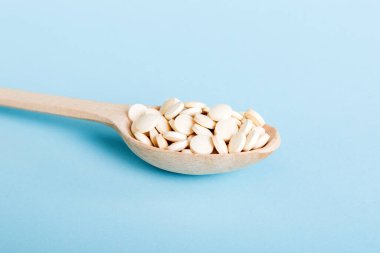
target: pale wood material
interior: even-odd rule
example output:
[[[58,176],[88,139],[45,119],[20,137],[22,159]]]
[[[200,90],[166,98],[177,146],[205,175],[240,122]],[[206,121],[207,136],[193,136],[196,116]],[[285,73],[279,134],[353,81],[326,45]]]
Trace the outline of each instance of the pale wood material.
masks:
[[[113,127],[121,136],[131,150],[142,159],[158,168],[177,173],[197,175],[222,173],[229,172],[241,167],[255,163],[267,157],[280,146],[280,136],[277,130],[269,125],[265,125],[264,128],[270,136],[270,139],[266,146],[260,149],[251,151],[231,154],[216,154],[204,155],[169,151],[146,145],[136,140],[131,136],[130,127],[130,122],[127,116],[129,105],[124,105],[98,102],[32,93],[12,89],[0,88],[0,106],[4,106],[39,112],[53,114],[99,122]]]

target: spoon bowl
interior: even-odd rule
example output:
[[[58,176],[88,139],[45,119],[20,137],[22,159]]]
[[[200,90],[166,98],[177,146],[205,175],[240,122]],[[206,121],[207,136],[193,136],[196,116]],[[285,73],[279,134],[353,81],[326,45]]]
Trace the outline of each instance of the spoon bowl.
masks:
[[[276,129],[266,124],[264,127],[266,131],[271,137],[266,146],[260,149],[250,151],[230,154],[193,154],[170,151],[151,146],[146,145],[132,138],[129,134],[121,133],[121,135],[129,148],[138,156],[145,161],[161,169],[177,173],[195,175],[216,174],[229,172],[251,164],[257,163],[268,156],[280,146],[280,137]]]
[[[270,155],[279,147],[281,142],[279,133],[276,129],[268,125],[263,126],[270,137],[268,143],[262,148],[246,152],[227,154],[192,154],[170,151],[147,145],[133,138],[130,129],[131,123],[127,116],[129,105],[105,103],[55,96],[51,96],[10,89],[0,88],[0,106],[4,106],[52,114],[94,121],[105,124],[114,128],[123,139],[129,148],[140,158],[158,168],[176,173],[195,175],[226,173],[248,165],[256,163]]]

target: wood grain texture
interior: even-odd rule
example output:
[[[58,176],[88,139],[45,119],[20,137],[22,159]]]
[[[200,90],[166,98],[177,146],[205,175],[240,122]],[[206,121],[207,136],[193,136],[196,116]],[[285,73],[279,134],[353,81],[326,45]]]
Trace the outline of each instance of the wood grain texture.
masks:
[[[127,115],[129,105],[125,105],[99,102],[55,96],[44,95],[11,89],[0,88],[0,106],[4,106],[33,111],[99,122],[113,127],[121,136],[130,149],[139,157],[149,163],[159,168],[176,173],[196,175],[224,173],[232,171],[250,164],[257,163],[271,154],[279,147],[281,142],[279,133],[276,129],[268,125],[263,126],[271,137],[269,141],[262,149],[245,152],[230,154],[212,154],[208,155],[190,154],[165,150],[146,145],[136,140],[131,136],[130,125]]]
[[[27,110],[58,115],[75,118],[89,120],[112,125],[117,118],[121,116],[128,107],[129,106],[91,101],[87,100],[76,99],[58,96],[54,96],[34,93],[11,89],[4,88],[0,88],[0,106],[4,106]]]

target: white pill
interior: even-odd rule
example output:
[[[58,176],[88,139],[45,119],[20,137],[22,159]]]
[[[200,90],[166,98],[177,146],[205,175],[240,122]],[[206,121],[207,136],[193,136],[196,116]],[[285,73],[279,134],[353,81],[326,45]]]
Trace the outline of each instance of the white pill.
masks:
[[[202,112],[202,109],[198,107],[192,107],[194,108],[189,108],[182,111],[181,114],[186,114],[191,116],[195,116],[194,115]]]
[[[186,135],[190,135],[193,131],[192,129],[193,123],[194,125],[193,119],[191,116],[183,114],[182,114],[178,116],[174,119],[173,125],[176,131]]]
[[[262,127],[255,127],[252,129],[259,133],[260,137],[264,135],[265,133],[265,129]]]
[[[228,149],[226,144],[224,140],[219,136],[218,135],[214,135],[212,138],[213,143],[215,147],[215,148],[219,154],[226,154],[228,153]]]
[[[174,121],[174,119],[170,119],[169,122],[169,126],[170,124],[171,129],[175,130]]]
[[[253,122],[251,120],[247,119],[242,125],[239,130],[239,132],[244,134],[245,135],[246,135],[251,131],[254,126]]]
[[[218,135],[225,141],[229,141],[234,134],[238,132],[238,127],[234,118],[229,118],[218,122],[215,127],[214,133],[217,135]]]
[[[161,114],[157,109],[153,108],[148,108],[145,112],[145,114],[151,113],[161,115]]]
[[[234,121],[235,119],[236,124],[240,127],[242,125],[242,121],[239,120],[233,117],[231,117]]]
[[[156,136],[158,135],[158,131],[154,128],[153,129],[149,131],[149,137],[151,141],[154,146],[157,146]]]
[[[147,109],[148,108],[144,105],[140,104],[135,104],[131,106],[128,111],[128,117],[132,122],[136,120],[142,115],[144,114]]]
[[[246,135],[242,133],[237,133],[233,135],[228,145],[229,154],[230,153],[237,153],[242,151],[245,145],[246,141]]]
[[[168,109],[168,108],[177,103],[181,101],[176,98],[172,98],[168,100],[163,103],[163,104],[160,108],[160,112],[163,116],[165,114]]]
[[[156,128],[161,134],[171,130],[171,128],[168,121],[167,120],[164,116],[160,115],[157,123]]]
[[[163,138],[162,134],[158,134],[156,137],[157,145],[159,148],[164,149],[168,147],[168,143],[166,139],[164,138]]]
[[[201,108],[201,109],[207,106],[205,105],[207,104],[205,104],[201,102],[185,102],[184,105],[187,108]]]
[[[259,132],[255,130],[255,128],[248,134],[247,139],[245,145],[243,149],[245,151],[249,151],[253,149],[257,142],[260,137],[260,133]]]
[[[242,114],[238,112],[234,111],[232,111],[231,116],[239,120],[240,121],[244,118]]]
[[[175,142],[170,145],[169,145],[167,149],[171,151],[177,151],[177,152],[182,150],[186,148],[189,144],[188,140],[185,140],[181,141]]]
[[[198,135],[214,136],[213,135],[213,133],[208,129],[198,124],[194,124],[192,128],[193,131]]]
[[[184,134],[178,132],[172,131],[168,131],[163,134],[163,137],[167,140],[174,142],[185,140],[187,139],[187,136]]]
[[[261,136],[254,147],[254,149],[258,149],[264,147],[267,143],[270,138],[270,136],[266,133],[262,136]]]
[[[219,121],[230,118],[232,113],[232,109],[229,105],[223,104],[219,104],[210,109],[209,113],[208,111],[208,115],[212,120],[216,121]]]
[[[136,139],[143,143],[147,145],[152,146],[152,144],[149,138],[144,134],[139,132],[135,132],[134,135]]]
[[[212,129],[214,129],[216,123],[209,117],[205,115],[201,114],[196,114],[194,117],[194,121],[200,125],[207,128]]]
[[[190,143],[190,141],[194,136],[197,136],[194,134],[192,134],[188,136],[187,139]]]
[[[223,154],[234,153],[262,148],[268,143],[270,136],[266,133],[264,128],[265,122],[261,115],[252,109],[250,109],[243,113],[235,111],[227,104],[220,104],[215,106],[210,109],[204,103],[195,101],[187,102],[183,103],[176,98],[171,98],[164,103],[158,110],[152,107],[148,109],[146,105],[138,104],[132,105],[127,112],[128,117],[130,120],[130,130],[137,140],[146,144],[168,150],[186,153],[209,154]]]
[[[168,120],[173,118],[177,116],[184,108],[184,103],[180,102],[177,103],[173,105],[168,108],[165,114],[165,118],[168,119]]]
[[[160,115],[148,113],[150,114],[145,114],[141,116],[135,121],[133,123],[136,130],[141,133],[145,133],[153,129],[157,124],[159,119],[159,116]]]
[[[180,152],[185,153],[192,154],[192,151],[189,149],[184,149]]]
[[[263,118],[260,114],[255,111],[251,109],[250,109],[245,112],[245,117],[248,119],[252,120],[253,123],[257,126],[261,126],[265,125],[265,122]]]
[[[211,154],[214,148],[212,140],[210,136],[202,135],[198,135],[194,137],[193,137],[190,142],[190,148],[192,152],[199,154]]]

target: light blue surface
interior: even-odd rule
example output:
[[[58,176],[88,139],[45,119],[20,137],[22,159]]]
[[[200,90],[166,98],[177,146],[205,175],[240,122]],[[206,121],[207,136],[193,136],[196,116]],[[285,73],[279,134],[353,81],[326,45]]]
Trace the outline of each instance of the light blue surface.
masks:
[[[4,108],[0,108],[0,253],[25,252],[183,252],[380,252],[380,209],[379,114],[380,70],[379,1],[179,1],[4,1],[0,3],[0,85],[45,93],[119,103],[146,103],[157,104],[169,97],[176,96],[184,100],[200,100],[210,104],[229,103],[240,111],[252,106],[264,115],[268,122],[280,130],[284,144],[273,156],[259,164],[231,174],[198,177],[173,174],[156,169],[135,157],[113,130],[98,124]]]

